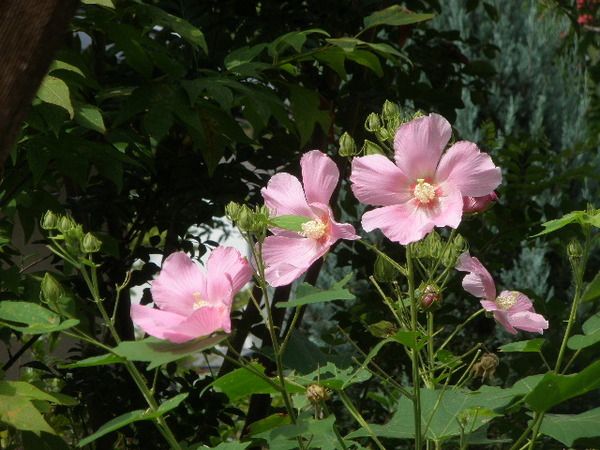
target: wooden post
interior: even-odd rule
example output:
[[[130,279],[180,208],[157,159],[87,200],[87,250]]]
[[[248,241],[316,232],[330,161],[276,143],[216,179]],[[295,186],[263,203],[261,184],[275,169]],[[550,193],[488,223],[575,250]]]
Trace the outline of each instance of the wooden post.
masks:
[[[60,46],[78,4],[78,0],[1,0],[0,5],[0,174],[3,170],[5,161],[14,143],[32,100],[52,61],[55,52]]]

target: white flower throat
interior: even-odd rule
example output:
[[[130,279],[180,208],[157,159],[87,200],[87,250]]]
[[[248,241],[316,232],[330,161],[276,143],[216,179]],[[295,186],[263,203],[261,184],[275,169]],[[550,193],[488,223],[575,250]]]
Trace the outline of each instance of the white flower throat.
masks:
[[[519,293],[515,291],[511,291],[503,295],[498,296],[495,301],[498,307],[502,310],[507,311],[517,303]]]
[[[306,222],[301,225],[302,230],[299,234],[303,236],[312,239],[317,240],[321,238],[325,235],[327,227],[325,223],[319,219],[314,219]]]
[[[192,295],[194,299],[194,302],[191,309],[196,310],[201,308],[203,307],[210,306],[212,305],[208,302],[202,299],[200,292],[194,292]]]
[[[423,179],[417,179],[417,183],[414,188],[413,193],[414,197],[422,204],[427,204],[431,202],[436,196],[436,192],[434,186]]]

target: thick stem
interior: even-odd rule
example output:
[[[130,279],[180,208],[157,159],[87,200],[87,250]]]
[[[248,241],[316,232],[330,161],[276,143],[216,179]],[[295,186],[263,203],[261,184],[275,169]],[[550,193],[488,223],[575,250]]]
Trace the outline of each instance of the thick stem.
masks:
[[[416,348],[412,348],[411,356],[412,368],[413,390],[413,407],[415,430],[415,450],[421,450],[422,446],[421,423],[420,385],[419,364],[419,352]],[[412,256],[412,249],[410,243],[406,248],[407,272],[408,288],[409,292],[411,319],[411,331],[416,332],[418,327],[417,313],[418,309],[417,299],[415,297],[415,291],[414,270]]]

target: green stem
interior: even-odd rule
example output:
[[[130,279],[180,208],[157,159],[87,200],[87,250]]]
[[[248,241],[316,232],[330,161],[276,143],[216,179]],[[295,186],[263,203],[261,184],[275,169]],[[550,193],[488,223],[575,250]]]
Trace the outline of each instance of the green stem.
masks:
[[[428,388],[435,389],[434,375],[435,355],[433,332],[434,328],[434,316],[433,312],[429,311],[427,313],[427,329],[428,343],[427,341],[428,359],[429,384]]]
[[[412,368],[413,390],[413,409],[415,429],[415,450],[421,450],[422,446],[421,423],[420,381],[419,368],[419,353],[416,348],[412,348],[411,356]],[[418,325],[417,315],[418,309],[417,299],[415,297],[415,291],[414,272],[412,256],[412,248],[410,244],[406,247],[407,275],[410,304],[411,320],[411,331],[416,332]]]
[[[447,346],[451,340],[470,322],[485,311],[484,309],[479,309],[465,320],[465,321],[458,325],[445,341],[441,344],[437,350],[438,352]]]
[[[368,433],[371,438],[375,443],[380,450],[386,450],[385,448],[368,424],[362,416],[346,393],[341,389],[338,393],[342,401],[347,409],[353,417]]]

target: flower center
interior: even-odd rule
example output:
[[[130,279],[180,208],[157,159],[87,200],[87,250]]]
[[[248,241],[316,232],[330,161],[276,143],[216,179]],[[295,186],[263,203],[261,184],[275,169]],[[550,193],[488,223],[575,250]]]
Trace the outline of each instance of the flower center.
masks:
[[[312,239],[317,240],[324,236],[326,232],[326,225],[320,219],[316,219],[304,223],[301,225],[302,231],[300,234],[305,237]]]
[[[515,291],[511,291],[506,294],[498,296],[495,301],[498,307],[503,310],[506,311],[516,304],[519,293]]]
[[[434,186],[427,182],[422,178],[417,180],[417,184],[415,185],[413,193],[415,198],[422,204],[427,204],[433,200],[436,196],[436,194]]]
[[[194,302],[192,307],[194,311],[203,307],[210,306],[210,303],[202,299],[201,296],[200,292],[195,292],[191,295],[194,297]]]

